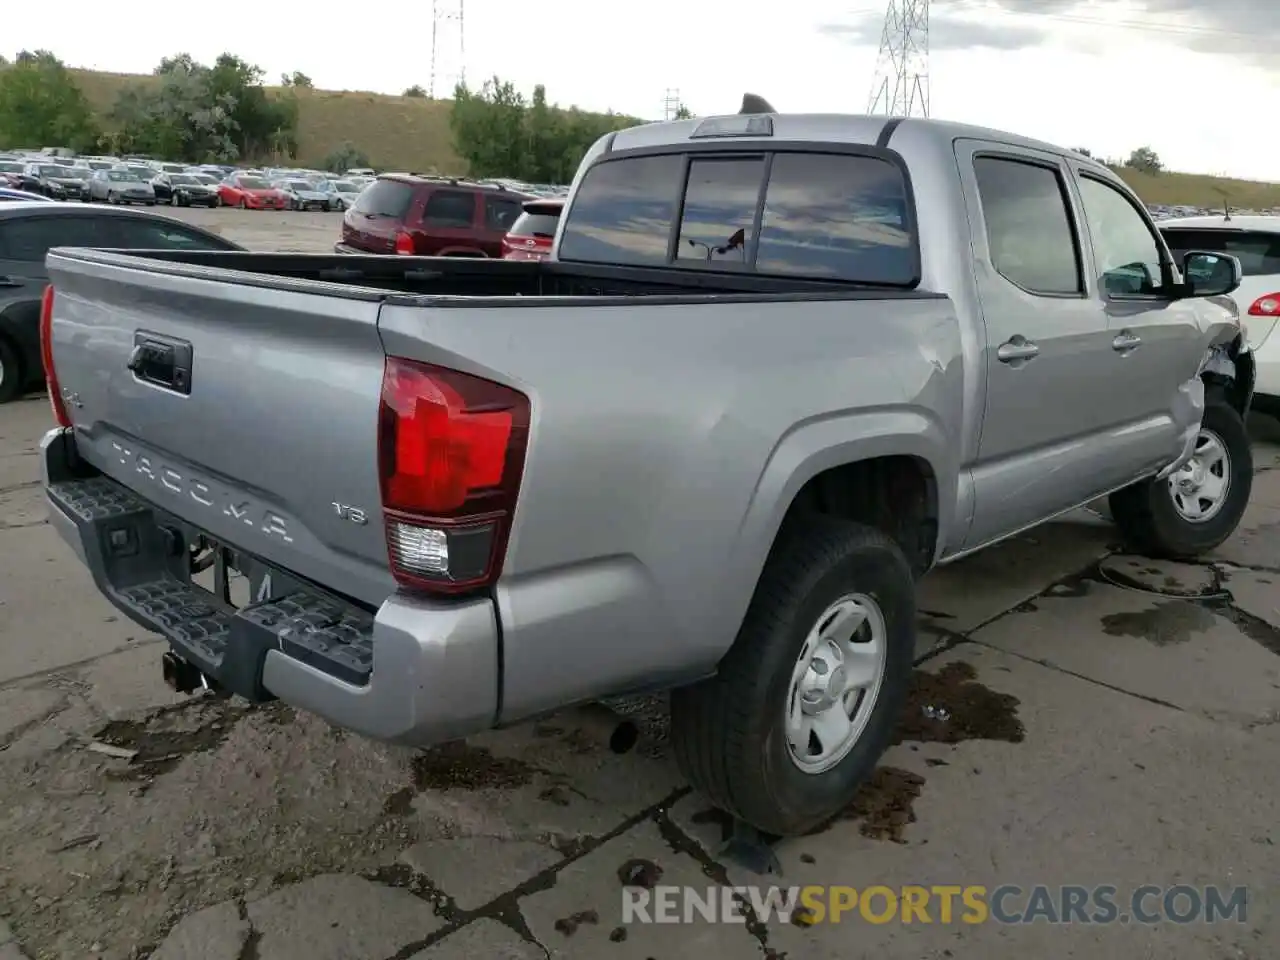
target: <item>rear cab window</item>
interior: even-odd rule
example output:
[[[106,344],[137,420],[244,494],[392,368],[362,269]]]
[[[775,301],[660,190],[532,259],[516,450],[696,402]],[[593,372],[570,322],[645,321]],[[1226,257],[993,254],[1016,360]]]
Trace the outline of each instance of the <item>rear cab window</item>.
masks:
[[[603,160],[587,172],[566,215],[559,251],[560,260],[619,265],[658,265],[859,282],[910,287],[918,283],[919,255],[909,188],[903,167],[871,149],[842,152],[803,152],[771,147],[765,151],[712,155],[674,153]]]
[[[384,217],[401,220],[406,216],[412,203],[414,190],[412,185],[399,181],[387,179],[380,179],[369,185],[359,196],[352,209],[356,212],[375,217]]]

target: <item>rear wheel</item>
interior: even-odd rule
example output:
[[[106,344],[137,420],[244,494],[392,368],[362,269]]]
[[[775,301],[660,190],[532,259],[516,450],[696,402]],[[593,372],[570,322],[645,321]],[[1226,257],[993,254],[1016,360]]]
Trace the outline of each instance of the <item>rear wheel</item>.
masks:
[[[9,341],[0,336],[0,403],[6,403],[14,400],[21,395],[24,384],[24,374],[16,351]]]
[[[237,207],[242,210],[247,209],[247,200],[242,196],[237,203]]]
[[[1251,445],[1242,417],[1217,390],[1208,397],[1192,459],[1166,480],[1146,480],[1110,495],[1109,506],[1114,520],[1127,541],[1139,552],[1153,557],[1189,559],[1216,548],[1233,534],[1247,508],[1251,492],[1253,469]]]
[[[915,639],[915,589],[911,566],[896,543],[878,530],[841,520],[826,518],[798,525],[774,548],[734,643],[714,677],[672,692],[672,740],[678,764],[694,786],[722,809],[768,833],[799,835],[836,815],[848,805],[887,747],[904,700],[911,672]]]

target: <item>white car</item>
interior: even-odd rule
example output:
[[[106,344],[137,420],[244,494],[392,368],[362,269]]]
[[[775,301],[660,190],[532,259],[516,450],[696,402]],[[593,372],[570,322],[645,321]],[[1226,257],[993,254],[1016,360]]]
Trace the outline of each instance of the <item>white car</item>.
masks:
[[[1159,221],[1157,225],[1163,234],[1176,262],[1180,262],[1183,253],[1192,250],[1228,253],[1238,258],[1243,268],[1243,283],[1232,295],[1246,329],[1256,367],[1255,406],[1260,411],[1280,415],[1280,333],[1275,332],[1280,313],[1280,216],[1224,214],[1220,215],[1177,218]]]

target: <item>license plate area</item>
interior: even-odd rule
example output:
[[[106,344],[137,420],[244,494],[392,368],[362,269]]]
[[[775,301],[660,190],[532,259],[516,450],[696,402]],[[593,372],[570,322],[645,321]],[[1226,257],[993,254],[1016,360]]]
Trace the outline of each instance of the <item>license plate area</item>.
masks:
[[[302,582],[252,556],[201,534],[189,546],[192,582],[210,592],[219,601],[237,611],[250,604],[276,600],[305,587]]]

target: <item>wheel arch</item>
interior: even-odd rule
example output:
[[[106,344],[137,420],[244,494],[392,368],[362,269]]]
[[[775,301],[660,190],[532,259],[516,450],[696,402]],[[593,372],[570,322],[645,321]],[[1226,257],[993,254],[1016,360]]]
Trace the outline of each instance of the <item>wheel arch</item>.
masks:
[[[941,423],[929,413],[918,409],[884,409],[835,416],[797,426],[776,444],[759,478],[729,561],[734,572],[727,585],[734,594],[724,599],[744,615],[771,553],[791,527],[790,521],[800,515],[828,514],[869,524],[897,539],[918,575],[934,564],[953,521],[954,503],[945,493],[957,487],[957,469]]]

